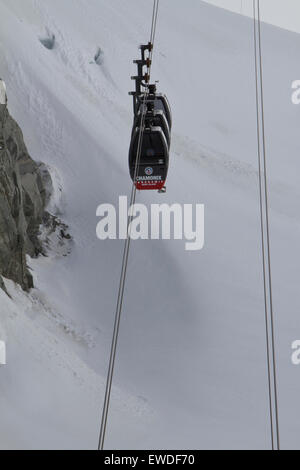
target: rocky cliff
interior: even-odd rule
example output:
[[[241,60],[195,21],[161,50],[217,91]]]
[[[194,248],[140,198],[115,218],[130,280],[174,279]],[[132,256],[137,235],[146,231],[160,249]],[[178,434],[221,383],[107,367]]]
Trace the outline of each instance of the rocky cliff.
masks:
[[[42,251],[42,247],[38,237],[39,233],[39,228],[45,214],[46,194],[38,164],[31,159],[25,145],[21,129],[11,116],[4,105],[0,105],[0,274],[20,284],[24,290],[29,290],[34,284],[26,263],[26,254],[36,258]],[[0,284],[3,288],[2,278]]]

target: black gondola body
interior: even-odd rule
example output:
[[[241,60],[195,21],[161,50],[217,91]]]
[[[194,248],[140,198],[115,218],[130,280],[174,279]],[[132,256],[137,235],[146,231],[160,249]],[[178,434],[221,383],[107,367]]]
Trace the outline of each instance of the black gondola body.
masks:
[[[129,153],[129,163],[130,175],[138,190],[155,190],[162,191],[165,186],[169,164],[169,147],[164,133],[161,127],[149,127],[144,129],[143,133],[140,132],[140,128],[136,128],[133,133]],[[142,133],[142,142],[139,162],[137,162],[139,142],[140,138]]]
[[[153,44],[149,44],[140,46],[141,52],[141,59],[135,60],[138,70],[138,75],[131,77],[135,82],[136,86],[135,91],[128,93],[133,97],[134,121],[129,152],[129,162],[130,176],[138,190],[157,190],[160,192],[165,192],[165,186],[169,165],[169,154],[171,139],[172,118],[170,105],[166,96],[157,92],[156,84],[150,84],[150,70],[151,68]],[[147,72],[144,74],[144,67],[147,67]],[[148,50],[149,57],[145,57]],[[142,91],[143,87],[147,92]]]
[[[145,114],[144,119],[145,127],[160,127],[163,131],[167,141],[169,149],[170,148],[171,138],[169,125],[166,116],[162,110],[153,110],[149,109]],[[136,128],[141,128],[143,113],[141,108],[135,119],[133,129],[133,133]]]
[[[171,108],[167,97],[163,94],[159,93],[154,93],[156,94],[149,94],[147,98],[146,103],[147,105],[152,104],[153,104],[154,108],[154,110],[159,110],[163,112],[165,114],[170,130],[172,129],[172,117]],[[143,105],[144,100],[143,96],[139,96],[139,106],[138,111],[139,113]]]

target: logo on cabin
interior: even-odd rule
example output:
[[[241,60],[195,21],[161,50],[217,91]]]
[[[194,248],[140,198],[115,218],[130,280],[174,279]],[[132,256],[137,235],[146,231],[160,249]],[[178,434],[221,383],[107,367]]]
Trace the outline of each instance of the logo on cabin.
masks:
[[[153,175],[153,171],[154,172],[152,167],[148,167],[145,169],[145,173],[148,177],[149,176]]]

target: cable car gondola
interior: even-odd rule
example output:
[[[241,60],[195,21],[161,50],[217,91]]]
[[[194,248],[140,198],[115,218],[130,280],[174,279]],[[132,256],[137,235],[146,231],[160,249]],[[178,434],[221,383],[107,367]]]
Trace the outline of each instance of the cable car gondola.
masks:
[[[164,133],[161,127],[151,127],[145,128],[143,134],[137,126],[133,133],[129,153],[129,166],[131,179],[133,180],[138,190],[154,190],[163,191],[164,189],[167,176],[169,164],[169,150],[167,141]],[[139,162],[137,162],[139,139],[142,134],[142,142]]]
[[[144,122],[146,127],[160,127],[163,131],[167,141],[169,149],[170,147],[171,139],[170,134],[170,130],[168,122],[166,117],[163,111],[154,109],[148,105],[148,110],[145,115]],[[133,133],[136,128],[140,128],[142,124],[143,110],[144,109],[140,109],[135,119],[133,129]]]
[[[141,59],[134,61],[138,69],[138,75],[131,77],[136,83],[136,87],[135,91],[129,93],[133,98],[134,121],[129,152],[129,162],[130,176],[138,190],[157,190],[160,192],[166,192],[165,184],[167,176],[169,164],[169,154],[171,138],[172,117],[170,105],[166,96],[157,92],[156,84],[150,84],[151,52],[153,48],[151,41],[148,45],[141,45]],[[147,73],[144,75],[144,67],[147,67]],[[149,58],[144,54],[149,50]],[[143,91],[143,88],[147,90],[147,92]]]
[[[147,104],[153,103],[154,109],[158,111],[158,110],[163,111],[166,117],[170,129],[171,131],[172,125],[172,117],[171,108],[168,99],[164,94],[160,93],[156,93],[156,88],[151,88],[155,86],[154,85],[150,85],[150,92],[147,98],[146,103]],[[139,99],[140,104],[138,110],[139,113],[143,103],[143,96],[140,96]]]

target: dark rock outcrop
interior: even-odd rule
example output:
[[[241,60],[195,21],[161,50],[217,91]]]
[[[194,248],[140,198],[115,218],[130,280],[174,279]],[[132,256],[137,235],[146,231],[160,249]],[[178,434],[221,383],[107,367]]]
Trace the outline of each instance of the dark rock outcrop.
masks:
[[[39,228],[45,212],[46,194],[38,164],[31,159],[25,145],[21,129],[8,112],[4,105],[0,105],[0,275],[12,280],[21,285],[24,290],[28,290],[33,287],[33,280],[26,263],[26,254],[36,258],[43,250],[39,238]]]

